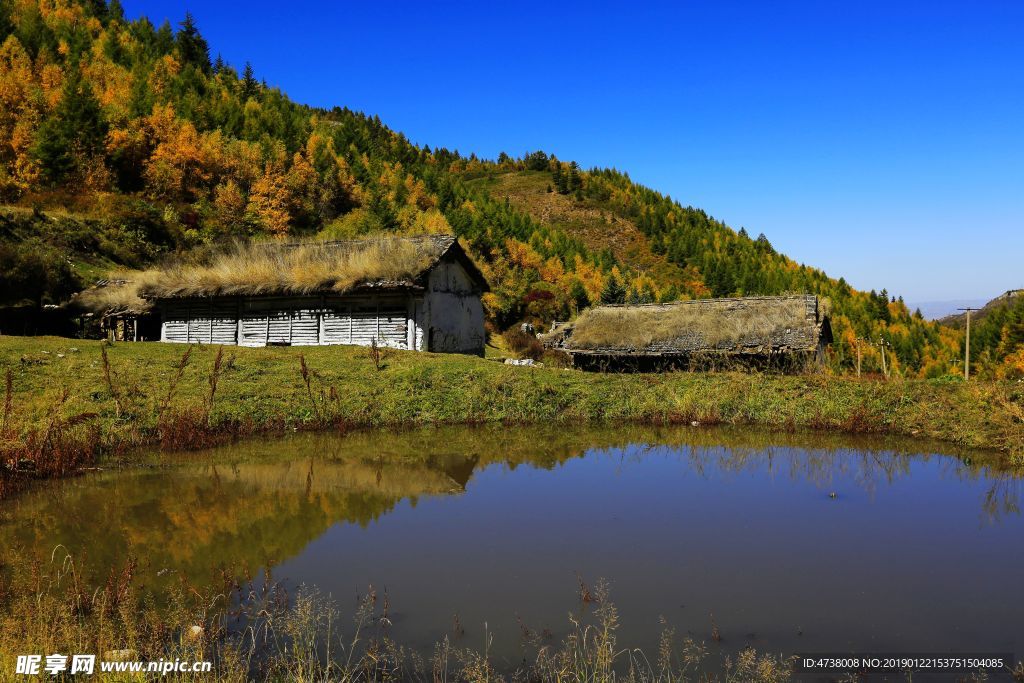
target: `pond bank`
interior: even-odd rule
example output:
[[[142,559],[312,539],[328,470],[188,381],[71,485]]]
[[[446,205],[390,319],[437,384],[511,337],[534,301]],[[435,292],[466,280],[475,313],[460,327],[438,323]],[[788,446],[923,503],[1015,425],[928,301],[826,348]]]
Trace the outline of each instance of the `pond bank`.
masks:
[[[685,423],[751,425],[784,430],[806,429],[901,435],[935,439],[966,447],[998,450],[1015,463],[1024,459],[1024,386],[1014,383],[902,380],[883,381],[827,376],[783,376],[739,373],[607,375],[548,368],[511,367],[479,358],[383,350],[376,360],[367,349],[352,347],[250,348],[96,342],[52,337],[1,337],[0,367],[5,385],[0,441],[0,459],[6,466],[0,477],[0,495],[14,491],[31,479],[60,477],[143,446],[158,445],[165,449],[198,448],[248,434],[299,429],[341,429],[441,424],[579,422]]]

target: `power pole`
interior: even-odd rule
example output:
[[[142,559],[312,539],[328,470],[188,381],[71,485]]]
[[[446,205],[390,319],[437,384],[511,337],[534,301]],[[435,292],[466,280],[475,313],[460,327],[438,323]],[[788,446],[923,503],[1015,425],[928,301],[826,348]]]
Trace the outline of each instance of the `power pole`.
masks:
[[[880,338],[879,341],[879,346],[881,354],[882,367],[884,376],[888,379],[888,372],[886,360],[886,356],[885,347],[887,343],[884,339]]]
[[[966,311],[966,331],[964,376],[965,381],[969,380],[969,367],[970,345],[970,332],[971,312],[980,309],[967,307],[968,308],[960,308],[956,310]]]

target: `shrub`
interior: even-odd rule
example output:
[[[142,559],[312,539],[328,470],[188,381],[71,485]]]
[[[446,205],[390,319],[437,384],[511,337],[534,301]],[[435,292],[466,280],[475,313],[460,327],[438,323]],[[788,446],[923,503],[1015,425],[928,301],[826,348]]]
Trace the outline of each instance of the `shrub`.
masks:
[[[509,349],[514,352],[522,358],[529,358],[539,361],[544,356],[545,350],[542,344],[535,336],[525,332],[520,327],[512,327],[503,334],[503,338]]]

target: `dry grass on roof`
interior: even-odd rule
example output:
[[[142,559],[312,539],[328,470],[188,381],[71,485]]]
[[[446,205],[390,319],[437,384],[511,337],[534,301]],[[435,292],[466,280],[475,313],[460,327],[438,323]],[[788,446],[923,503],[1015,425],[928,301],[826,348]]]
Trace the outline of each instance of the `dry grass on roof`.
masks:
[[[361,284],[410,282],[433,262],[437,255],[408,240],[382,238],[347,244],[306,243],[297,245],[258,243],[242,246],[213,256],[204,262],[178,264],[160,271],[157,277],[151,278],[140,288],[142,296],[157,298],[227,295],[306,294],[325,291],[345,292]]]
[[[89,288],[79,293],[74,300],[77,305],[84,309],[100,315],[107,315],[127,313],[139,314],[147,312],[152,308],[152,303],[142,298],[139,292],[140,288],[157,277],[158,273],[154,271],[134,271],[118,274],[116,281],[106,285]]]
[[[571,347],[581,349],[622,349],[641,350],[686,340],[687,347],[713,348],[770,339],[786,330],[807,325],[804,298],[759,299],[744,303],[699,301],[662,305],[596,307],[587,310],[575,322],[569,343]]]

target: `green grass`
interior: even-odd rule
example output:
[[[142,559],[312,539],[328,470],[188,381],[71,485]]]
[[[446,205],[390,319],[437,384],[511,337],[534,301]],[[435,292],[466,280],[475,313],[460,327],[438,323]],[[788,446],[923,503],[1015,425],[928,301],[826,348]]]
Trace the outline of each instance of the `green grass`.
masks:
[[[12,388],[5,423],[0,426],[0,460],[33,460],[21,469],[35,468],[35,476],[59,476],[96,460],[158,443],[170,448],[203,446],[221,437],[287,429],[387,427],[439,424],[498,422],[512,423],[616,421],[755,425],[773,429],[812,429],[909,435],[942,440],[965,447],[996,449],[1017,462],[1024,458],[1024,385],[1013,383],[899,380],[889,382],[826,376],[780,376],[738,373],[596,374],[563,369],[514,367],[476,357],[385,351],[378,370],[365,347],[258,348],[194,346],[178,379],[178,367],[188,346],[153,343],[106,343],[50,337],[33,338],[1,337],[0,373],[10,374]],[[105,348],[110,380],[102,356]],[[221,353],[219,372],[212,372]]]

